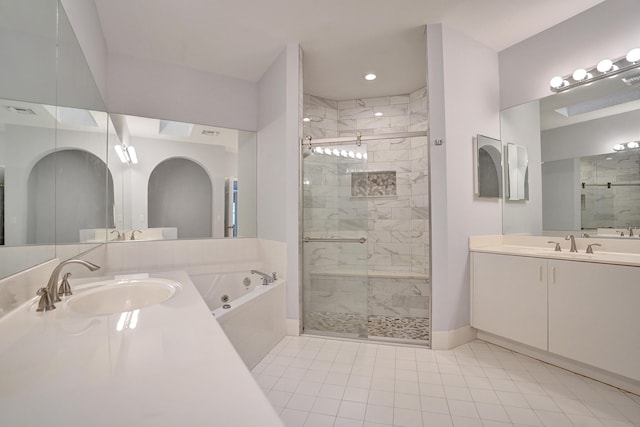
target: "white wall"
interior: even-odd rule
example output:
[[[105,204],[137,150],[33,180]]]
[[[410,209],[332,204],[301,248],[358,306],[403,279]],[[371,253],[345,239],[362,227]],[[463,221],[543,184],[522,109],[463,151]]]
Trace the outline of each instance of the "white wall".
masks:
[[[265,73],[258,83],[258,150],[257,154],[258,184],[258,238],[287,243],[287,261],[286,265],[287,289],[287,315],[289,319],[299,319],[299,298],[298,219],[298,157],[300,126],[300,50],[298,45],[288,45]]]
[[[541,177],[540,112],[538,100],[505,110],[501,114],[501,137],[504,154],[508,143],[516,144],[527,148],[528,160],[528,166],[529,200],[517,201],[505,200],[503,206],[503,234],[524,233],[540,235],[542,231],[542,200]],[[505,160],[504,169],[508,167]]]
[[[98,89],[101,94],[103,99],[106,99],[107,49],[106,42],[103,35],[96,7],[94,1],[78,0],[60,0],[69,20],[86,61]]]
[[[111,53],[108,58],[107,77],[107,93],[106,103],[108,112],[202,124],[255,131],[257,122],[258,91],[256,83],[226,77],[211,73]]]
[[[427,25],[428,72],[431,162],[432,244],[433,332],[450,331],[470,324],[469,265],[468,237],[472,235],[489,234],[500,234],[502,226],[501,204],[499,200],[475,199],[473,192],[473,137],[478,133],[497,138],[500,134],[499,111],[498,54],[490,49],[455,30],[441,24]],[[444,146],[435,146],[433,141],[438,138],[445,138]],[[469,69],[469,64],[473,64],[473,73]]]
[[[639,47],[640,39],[640,26],[637,21],[640,14],[640,2],[636,0],[608,0],[592,8],[522,42],[500,52],[500,88],[502,109],[547,96],[552,94],[549,88],[549,80],[556,75],[563,76],[571,73],[577,68],[594,66],[602,59],[624,56],[631,48]]]

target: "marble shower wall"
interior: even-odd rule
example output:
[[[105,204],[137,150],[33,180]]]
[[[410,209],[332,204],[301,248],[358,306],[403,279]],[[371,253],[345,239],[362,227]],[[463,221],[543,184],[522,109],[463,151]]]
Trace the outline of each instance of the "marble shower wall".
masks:
[[[586,229],[605,228],[624,228],[640,226],[640,152],[620,153],[589,157],[581,159],[580,168],[581,182],[587,184],[581,192],[581,214],[582,228]],[[606,187],[606,183],[612,183],[611,188]]]
[[[305,160],[305,169],[312,169],[304,178],[309,185],[304,185],[305,206],[313,206],[305,211],[305,231],[311,237],[360,237],[366,231],[368,270],[411,272],[429,274],[429,250],[428,137],[418,138],[384,139],[366,142],[367,162],[335,156],[330,160],[323,154],[313,156],[325,156],[323,160]],[[390,133],[428,130],[426,87],[410,93],[412,94],[340,101],[335,101],[304,94],[304,114],[312,120],[304,124],[304,135],[310,135],[315,139],[332,137],[355,136],[357,131],[364,135],[381,135]],[[395,194],[391,195],[391,191],[381,191],[384,195],[352,198],[351,172],[387,172],[386,176],[395,175]],[[340,260],[333,260],[337,269],[351,264],[357,269],[362,251],[354,249],[357,255],[341,253]],[[317,244],[313,246],[320,257],[320,252],[330,253],[330,247]],[[338,199],[331,195],[331,185],[340,185]],[[365,151],[361,146],[340,147],[340,149]],[[374,116],[377,111],[383,113],[381,117]],[[364,218],[367,222],[366,227],[361,223]]]

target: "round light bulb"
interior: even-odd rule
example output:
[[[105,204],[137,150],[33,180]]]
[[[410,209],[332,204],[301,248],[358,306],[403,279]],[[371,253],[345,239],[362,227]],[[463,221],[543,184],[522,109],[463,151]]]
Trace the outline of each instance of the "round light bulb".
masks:
[[[578,69],[573,72],[572,77],[575,81],[579,81],[584,80],[587,76],[587,71],[584,69]]]
[[[362,157],[366,160],[368,157],[367,153],[364,153]]]
[[[627,61],[633,63],[640,61],[640,48],[634,48],[627,53],[626,58]]]
[[[342,150],[340,153],[341,156],[344,157],[348,157],[348,152],[346,150]]]
[[[348,156],[351,158],[355,158],[355,153],[353,151],[349,151]]]
[[[364,78],[369,81],[375,80],[377,78],[376,74],[372,73],[369,73],[365,75]]]
[[[383,116],[383,113],[381,112],[377,112],[373,114],[375,115],[373,116],[379,117]]]
[[[303,122],[309,122],[312,120],[308,117],[304,117],[303,120]]]
[[[331,149],[329,148],[325,148],[324,151],[325,154],[330,155],[331,153]]]
[[[358,159],[362,159],[362,153],[359,152],[355,154],[355,157]]]
[[[314,150],[316,153],[321,154],[323,151],[324,150],[320,147],[316,147]]]
[[[596,67],[599,72],[604,73],[611,71],[613,67],[613,62],[609,59],[604,59],[599,62]]]
[[[634,149],[640,147],[640,144],[638,142],[634,141],[633,141],[626,144],[628,149]]]
[[[613,150],[616,151],[621,151],[625,149],[625,146],[621,144],[617,144],[613,146]]]
[[[337,149],[333,149],[332,153],[334,154],[332,155],[338,156],[340,155],[340,151]]]
[[[550,86],[555,89],[557,89],[563,86],[565,81],[564,80],[561,76],[554,76],[550,81]]]

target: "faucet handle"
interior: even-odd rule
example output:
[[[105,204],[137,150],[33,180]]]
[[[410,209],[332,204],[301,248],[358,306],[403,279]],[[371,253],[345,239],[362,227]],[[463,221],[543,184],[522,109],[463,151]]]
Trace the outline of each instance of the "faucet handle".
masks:
[[[593,246],[597,246],[599,247],[603,245],[596,243],[591,243],[593,244],[588,244],[586,249],[586,253],[588,254],[592,254],[594,253],[592,247]]]
[[[72,295],[72,293],[68,279],[71,275],[71,274],[72,273],[68,272],[63,276],[63,278],[58,290],[58,296],[68,296]]]
[[[49,293],[47,288],[43,287],[37,291],[37,295],[41,297],[38,304],[37,312],[48,311],[52,310],[56,308]]]
[[[560,243],[558,242],[552,241],[548,241],[548,243],[553,244],[555,244],[554,251],[561,252],[561,250]]]
[[[274,281],[278,280],[277,272],[273,272],[272,275],[273,282]]]

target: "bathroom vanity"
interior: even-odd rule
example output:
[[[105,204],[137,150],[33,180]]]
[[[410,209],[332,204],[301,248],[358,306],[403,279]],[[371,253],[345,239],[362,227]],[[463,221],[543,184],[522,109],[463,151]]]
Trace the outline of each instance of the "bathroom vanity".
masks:
[[[170,289],[170,294],[148,299],[153,293],[145,292],[145,299],[137,298],[141,309],[125,311],[119,306],[97,303],[93,297],[99,292],[100,300],[119,300],[103,282],[88,290],[72,285],[74,295],[62,302],[58,302],[55,310],[36,313],[37,302],[33,299],[14,310],[0,320],[0,426],[64,425],[69,426],[212,426],[282,426],[280,419],[225,335],[186,273],[182,272],[152,273],[145,286]],[[122,284],[117,284],[114,289],[123,289]]]
[[[563,251],[556,252],[553,245],[547,243],[549,237],[516,236],[482,236],[470,238],[471,264],[471,325],[478,330],[479,337],[526,353],[566,368],[638,393],[640,386],[640,312],[637,307],[640,297],[640,244],[624,241],[589,239],[576,239],[578,252],[569,253],[569,242],[560,241]],[[593,254],[585,254],[586,244],[599,243]]]

